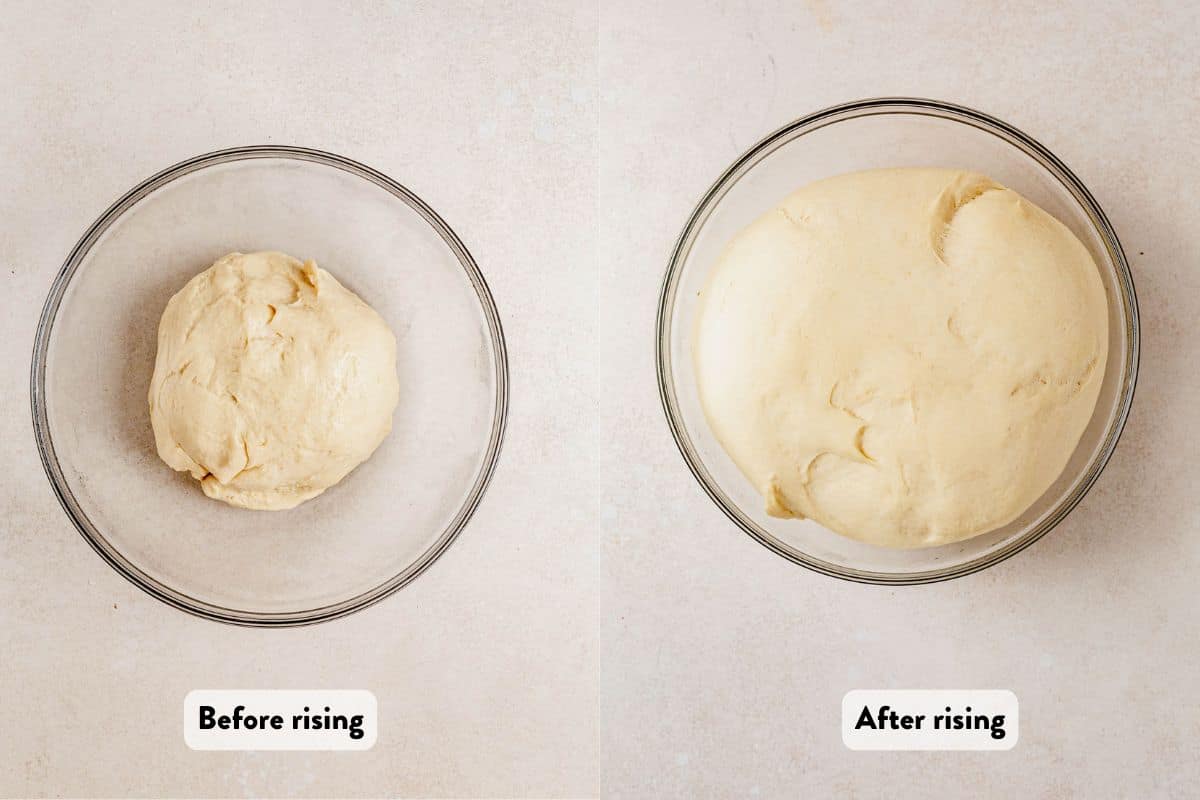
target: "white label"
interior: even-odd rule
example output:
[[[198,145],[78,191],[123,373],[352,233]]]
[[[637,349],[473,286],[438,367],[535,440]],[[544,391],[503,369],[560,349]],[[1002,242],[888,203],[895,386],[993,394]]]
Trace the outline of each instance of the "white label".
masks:
[[[193,750],[368,750],[375,744],[378,725],[377,702],[372,692],[362,690],[193,690],[184,699],[184,736],[186,744]]]
[[[1017,744],[1019,733],[1018,700],[1010,690],[852,690],[842,700],[842,739],[847,748],[860,751],[933,750],[1010,750]]]

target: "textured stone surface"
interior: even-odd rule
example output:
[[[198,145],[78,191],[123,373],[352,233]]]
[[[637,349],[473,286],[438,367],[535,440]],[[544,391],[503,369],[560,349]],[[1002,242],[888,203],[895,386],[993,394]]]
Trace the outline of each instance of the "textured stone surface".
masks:
[[[1194,575],[1200,566],[1200,468],[1196,461],[1200,283],[1199,212],[1197,11],[1141,3],[850,5],[813,0],[806,3],[602,3],[570,6],[550,4],[275,9],[239,2],[167,10],[150,1],[80,9],[73,4],[8,3],[0,17],[0,284],[6,297],[0,327],[0,436],[6,457],[0,487],[0,796],[588,796],[597,793],[598,722],[601,790],[608,797],[1020,796],[1038,798],[1188,795],[1197,776],[1197,720],[1183,714],[1200,650]],[[652,360],[653,312],[668,251],[696,200],[730,161],[772,128],[829,103],[883,94],[918,94],[960,102],[1003,117],[1042,140],[1076,171],[1106,208],[1134,265],[1143,318],[1142,379],[1126,436],[1095,490],[1055,533],[1006,563],[964,580],[923,588],[887,589],[834,582],[778,559],[732,526],[705,497],[676,454],[657,401]],[[37,313],[57,269],[84,228],[119,194],[157,169],[206,150],[254,142],[304,144],[345,153],[398,178],[440,211],[480,260],[503,315],[513,369],[512,420],[499,472],[474,521],[441,562],[394,598],[340,622],[284,632],[235,629],[186,617],[139,593],[93,555],[59,510],[36,460],[25,389]],[[364,754],[193,753],[184,747],[178,709],[190,688],[372,688],[385,718],[376,748]],[[1021,742],[1009,753],[849,753],[839,741],[839,704],[848,688],[1009,688],[1021,699]],[[599,467],[600,638],[597,643],[597,471]]]
[[[596,306],[595,297],[596,9],[480,3],[469,6],[206,3],[55,4],[7,3],[0,17],[0,215],[0,290],[6,295],[0,321],[0,435],[5,455],[0,487],[0,796],[587,796],[596,786]],[[145,596],[104,564],[74,531],[49,490],[34,448],[26,386],[36,318],[55,273],[84,229],[121,193],[162,167],[215,148],[260,143],[307,145],[345,154],[387,173],[419,194],[455,228],[481,265],[503,317],[513,377],[509,433],[495,478],[472,522],[443,558],[413,584],[379,605],[340,621],[294,630],[245,630],[194,619]],[[192,753],[182,741],[181,702],[191,688],[363,688],[375,691],[383,719],[376,747],[365,753]]]
[[[1200,773],[1194,749],[1200,723],[1183,712],[1200,652],[1196,576],[1200,566],[1200,464],[1196,462],[1200,287],[1200,166],[1193,144],[1199,136],[1197,10],[1140,3],[1067,4],[746,3],[651,9],[643,3],[606,6],[601,23],[601,383],[610,393],[602,407],[602,772],[607,797],[1069,797],[1186,796]],[[726,521],[685,469],[666,428],[653,386],[653,309],[668,254],[693,205],[726,166],[764,134],[803,114],[846,100],[902,93],[956,101],[1002,117],[1040,140],[1071,166],[1105,207],[1131,260],[1142,307],[1142,377],[1126,434],[1099,483],[1065,523],[1033,547],[995,568],[948,584],[894,589],[854,585],[812,574],[773,555]],[[850,753],[839,740],[840,699],[849,688],[1011,688],[1021,701],[1021,742],[1008,753]]]

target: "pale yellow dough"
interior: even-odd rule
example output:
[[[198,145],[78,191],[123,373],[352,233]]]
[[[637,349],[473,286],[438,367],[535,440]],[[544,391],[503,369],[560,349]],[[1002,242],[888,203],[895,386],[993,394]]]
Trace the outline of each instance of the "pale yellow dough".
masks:
[[[242,508],[272,510],[289,509],[323,492],[369,457],[389,433],[399,394],[395,337],[379,314],[324,270],[279,252],[230,253],[190,280],[167,304],[159,325],[157,358],[149,392],[150,414],[159,456],[175,470],[186,471],[200,481],[205,495]]]
[[[1029,201],[979,174],[941,169],[890,169],[847,174],[807,185],[729,242],[700,296],[693,352],[700,396],[710,426],[727,453],[765,498],[768,514],[812,519],[845,536],[888,547],[922,547],[960,540],[1002,527],[1026,511],[1062,472],[1093,413],[1106,364],[1107,303],[1098,269],[1085,247],[1065,226]]]

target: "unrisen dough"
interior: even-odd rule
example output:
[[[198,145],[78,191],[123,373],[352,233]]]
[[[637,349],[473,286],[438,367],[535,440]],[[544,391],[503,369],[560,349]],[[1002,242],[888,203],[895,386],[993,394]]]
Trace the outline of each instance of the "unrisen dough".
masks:
[[[398,401],[395,338],[381,316],[324,270],[279,252],[230,253],[190,280],[167,304],[159,326],[157,359],[149,393],[150,412],[158,453],[167,464],[198,479],[206,495],[238,507],[273,510],[292,508],[335,484],[373,453],[390,431],[392,415]]]
[[[1022,197],[979,174],[941,169],[894,169],[846,174],[805,186],[740,233],[726,248],[701,294],[693,352],[699,391],[709,424],[728,454],[765,498],[768,514],[784,517],[808,517],[843,535],[889,547],[917,547],[953,542],[1002,527],[1028,509],[1062,472],[1093,412],[1107,361],[1107,304],[1097,267],[1081,242],[1061,223]]]

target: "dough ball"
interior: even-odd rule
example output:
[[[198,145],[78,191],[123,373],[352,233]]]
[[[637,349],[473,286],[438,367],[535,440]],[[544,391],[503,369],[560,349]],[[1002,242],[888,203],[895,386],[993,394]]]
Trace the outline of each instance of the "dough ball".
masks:
[[[208,496],[242,508],[273,510],[292,508],[333,486],[372,454],[391,430],[392,414],[398,402],[395,337],[380,315],[323,269],[276,251],[247,254],[230,253],[190,280],[167,304],[159,325],[157,358],[149,393],[150,414],[159,456],[175,470],[190,472]]]
[[[727,453],[765,498],[768,514],[811,519],[840,534],[884,547],[921,547],[954,542],[1002,527],[1028,509],[1060,475],[1092,416],[1105,369],[1107,350],[1107,302],[1097,267],[1083,244],[1064,225],[1024,198],[980,174],[942,169],[888,169],[842,175],[803,187],[740,233],[725,249],[701,293],[693,351],[699,393],[710,426]]]

